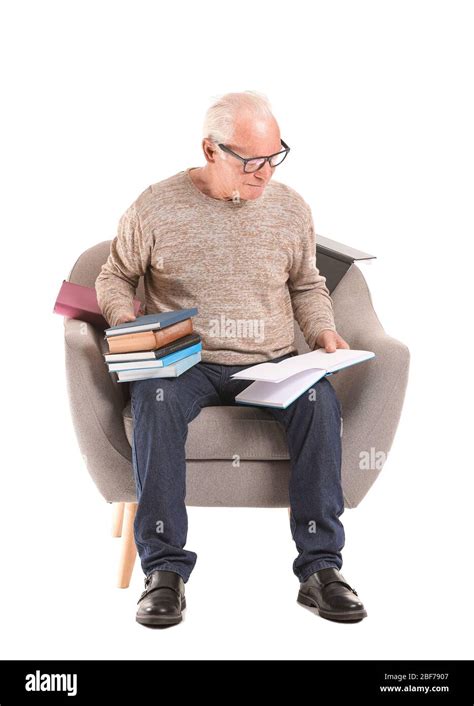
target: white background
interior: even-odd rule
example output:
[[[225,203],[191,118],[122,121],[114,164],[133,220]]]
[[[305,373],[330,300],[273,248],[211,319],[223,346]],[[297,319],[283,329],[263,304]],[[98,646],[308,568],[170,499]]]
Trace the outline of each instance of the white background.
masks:
[[[3,3],[0,17],[2,81],[2,343],[3,401],[1,613],[1,658],[134,658],[472,659],[473,526],[471,269],[473,252],[473,5],[468,2],[268,2],[47,2]],[[343,513],[346,536],[343,572],[367,606],[368,618],[355,626],[327,622],[296,603],[298,584],[291,567],[296,554],[285,509],[189,508],[188,546],[199,554],[187,590],[188,609],[183,624],[165,631],[151,631],[135,623],[136,602],[144,584],[138,562],[129,590],[114,588],[120,540],[110,538],[111,511],[89,478],[74,435],[66,391],[62,319],[51,311],[61,283],[82,251],[115,235],[118,218],[144,188],[187,167],[202,166],[201,127],[205,111],[215,95],[246,88],[266,93],[292,152],[275,177],[297,189],[311,206],[317,232],[378,256],[367,272],[376,311],[387,332],[410,346],[412,360],[406,402],[396,438],[383,472],[359,508]]]

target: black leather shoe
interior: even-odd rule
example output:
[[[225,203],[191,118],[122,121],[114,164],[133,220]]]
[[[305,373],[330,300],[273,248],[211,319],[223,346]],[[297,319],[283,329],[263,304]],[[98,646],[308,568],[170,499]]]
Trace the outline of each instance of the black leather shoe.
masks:
[[[317,609],[319,615],[324,618],[337,621],[358,621],[368,616],[361,601],[357,599],[358,594],[346,581],[337,568],[324,568],[312,574],[305,582],[301,583],[297,601],[301,604]]]
[[[175,572],[164,570],[154,570],[145,579],[145,589],[137,602],[139,606],[136,615],[136,620],[141,624],[149,626],[163,626],[174,625],[182,621],[182,610],[186,608],[185,597],[185,590],[183,578]]]

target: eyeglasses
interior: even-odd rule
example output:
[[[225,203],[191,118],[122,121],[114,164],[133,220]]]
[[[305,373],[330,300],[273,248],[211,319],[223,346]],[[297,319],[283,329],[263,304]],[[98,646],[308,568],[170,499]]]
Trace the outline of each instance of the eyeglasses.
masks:
[[[261,169],[268,160],[268,162],[272,168],[277,166],[282,163],[290,150],[290,147],[281,139],[281,144],[285,149],[269,156],[264,156],[249,158],[244,158],[234,152],[224,144],[220,143],[218,145],[221,149],[243,162],[243,171],[246,173],[250,173],[255,172]]]

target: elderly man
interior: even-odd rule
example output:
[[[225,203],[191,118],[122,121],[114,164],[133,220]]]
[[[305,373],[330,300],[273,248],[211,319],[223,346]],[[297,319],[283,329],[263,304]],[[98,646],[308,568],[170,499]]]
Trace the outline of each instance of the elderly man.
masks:
[[[145,577],[145,589],[139,598],[136,621],[149,627],[180,623],[185,605],[185,586],[196,563],[197,553],[185,548],[187,535],[185,443],[189,424],[204,406],[228,404],[251,382],[232,379],[231,374],[262,361],[280,361],[295,354],[293,320],[295,316],[311,350],[323,346],[328,353],[349,346],[336,331],[329,291],[317,268],[315,234],[310,207],[294,189],[271,178],[289,151],[266,97],[253,91],[224,94],[206,112],[202,144],[206,166],[188,168],[145,189],[123,214],[109,256],[95,283],[100,308],[111,326],[134,319],[132,302],[140,276],[144,276],[147,313],[198,307],[193,324],[202,341],[202,360],[177,378],[146,379],[130,383],[134,427],[132,454],[138,504],[134,527],[135,539]],[[357,594],[340,573],[345,536],[340,517],[344,510],[341,482],[341,407],[331,383],[325,377],[317,383],[317,395],[302,395],[286,409],[267,408],[286,430],[291,469],[289,488],[291,531],[298,553],[292,568],[300,583],[297,601],[315,608],[322,618],[349,622],[363,619],[367,614]],[[230,327],[237,335],[228,336],[228,323],[257,322],[259,326]],[[271,571],[262,554],[262,576]]]

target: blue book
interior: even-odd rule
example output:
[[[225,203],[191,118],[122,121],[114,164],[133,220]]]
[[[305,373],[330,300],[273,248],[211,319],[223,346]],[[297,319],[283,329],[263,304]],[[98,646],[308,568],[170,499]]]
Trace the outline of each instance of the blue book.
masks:
[[[200,342],[174,352],[159,359],[147,360],[135,360],[126,362],[110,363],[108,365],[109,372],[115,372],[129,370],[138,370],[151,369],[151,370],[169,365],[179,360],[202,350],[202,343]]]
[[[125,322],[109,328],[105,329],[104,334],[108,337],[123,334],[133,334],[145,331],[150,331],[164,328],[194,316],[198,313],[198,308],[191,308],[180,310],[156,313],[139,316],[134,320],[129,322]]]
[[[199,351],[167,366],[151,370],[149,369],[139,370],[121,371],[117,373],[118,377],[117,382],[129,382],[135,380],[140,380],[152,378],[162,378],[177,377],[196,364],[200,362],[201,358],[201,352]]]

